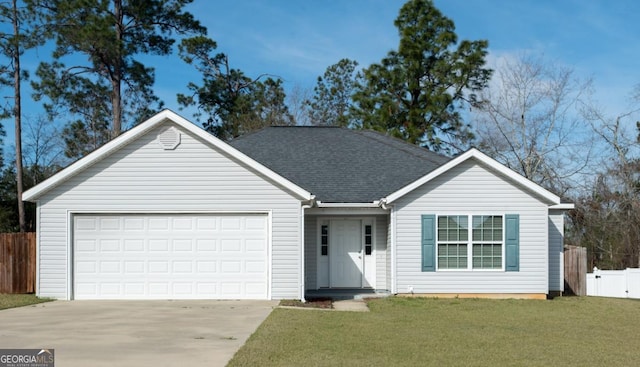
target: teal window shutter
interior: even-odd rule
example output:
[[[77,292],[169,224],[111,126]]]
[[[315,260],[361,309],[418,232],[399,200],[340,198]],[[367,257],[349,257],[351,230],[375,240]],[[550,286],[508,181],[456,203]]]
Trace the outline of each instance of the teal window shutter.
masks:
[[[422,272],[431,272],[435,271],[435,255],[436,246],[435,248],[436,240],[435,235],[436,215],[422,215]]]
[[[519,271],[519,215],[515,214],[507,214],[505,217],[505,233],[506,271]]]

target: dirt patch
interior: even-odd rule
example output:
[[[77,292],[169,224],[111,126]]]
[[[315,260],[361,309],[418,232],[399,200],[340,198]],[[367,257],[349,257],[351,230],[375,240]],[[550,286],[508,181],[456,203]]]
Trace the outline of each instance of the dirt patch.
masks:
[[[331,298],[321,297],[316,298],[307,298],[306,303],[299,300],[280,300],[280,306],[297,307],[312,308],[316,308],[329,309],[333,308],[333,302]]]

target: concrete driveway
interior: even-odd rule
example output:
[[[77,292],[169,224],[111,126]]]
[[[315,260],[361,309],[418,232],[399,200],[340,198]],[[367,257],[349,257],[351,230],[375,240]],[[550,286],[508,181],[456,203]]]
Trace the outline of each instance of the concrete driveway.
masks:
[[[224,366],[278,303],[273,301],[56,301],[37,305],[0,311],[0,348],[55,348],[55,366]]]

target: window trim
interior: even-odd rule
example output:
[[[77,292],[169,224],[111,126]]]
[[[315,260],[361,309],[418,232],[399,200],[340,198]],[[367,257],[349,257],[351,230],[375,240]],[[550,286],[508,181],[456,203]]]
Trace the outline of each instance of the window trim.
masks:
[[[492,213],[476,213],[472,214],[466,213],[435,214],[435,247],[434,251],[435,271],[438,272],[506,272],[506,215],[505,213]],[[502,237],[500,241],[501,249],[501,268],[473,268],[473,216],[500,216],[502,220]],[[439,234],[438,222],[441,217],[467,217],[467,241],[440,241]],[[440,268],[439,259],[439,244],[465,244],[467,247],[467,268]],[[485,241],[478,241],[478,244],[492,244]]]

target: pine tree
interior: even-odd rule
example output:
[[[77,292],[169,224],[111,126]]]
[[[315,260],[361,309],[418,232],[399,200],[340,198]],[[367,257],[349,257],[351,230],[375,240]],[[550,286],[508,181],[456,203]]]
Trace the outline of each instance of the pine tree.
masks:
[[[40,64],[37,73],[41,80],[33,85],[38,97],[46,97],[51,101],[44,106],[52,116],[61,111],[71,118],[67,127],[70,131],[74,129],[108,126],[109,138],[116,137],[127,124],[134,124],[155,113],[162,105],[152,89],[154,81],[154,69],[139,62],[139,56],[146,54],[167,55],[171,54],[175,35],[205,34],[206,30],[193,16],[183,8],[193,0],[31,0],[32,4],[39,12],[55,36],[56,44],[52,62]],[[100,136],[103,131],[95,130],[87,135]],[[79,56],[85,56],[86,62],[78,65]],[[76,130],[77,135],[84,134]]]
[[[384,131],[413,143],[425,146],[435,150],[457,150],[457,144],[469,140],[472,136],[458,109],[466,103],[474,105],[477,101],[476,93],[486,87],[492,71],[484,67],[489,42],[483,40],[477,41],[464,40],[458,43],[454,22],[446,17],[436,8],[431,0],[410,0],[401,9],[395,23],[400,35],[399,49],[390,52],[379,64],[374,64],[363,71],[364,79],[354,96],[355,104],[352,115],[362,127]]]

